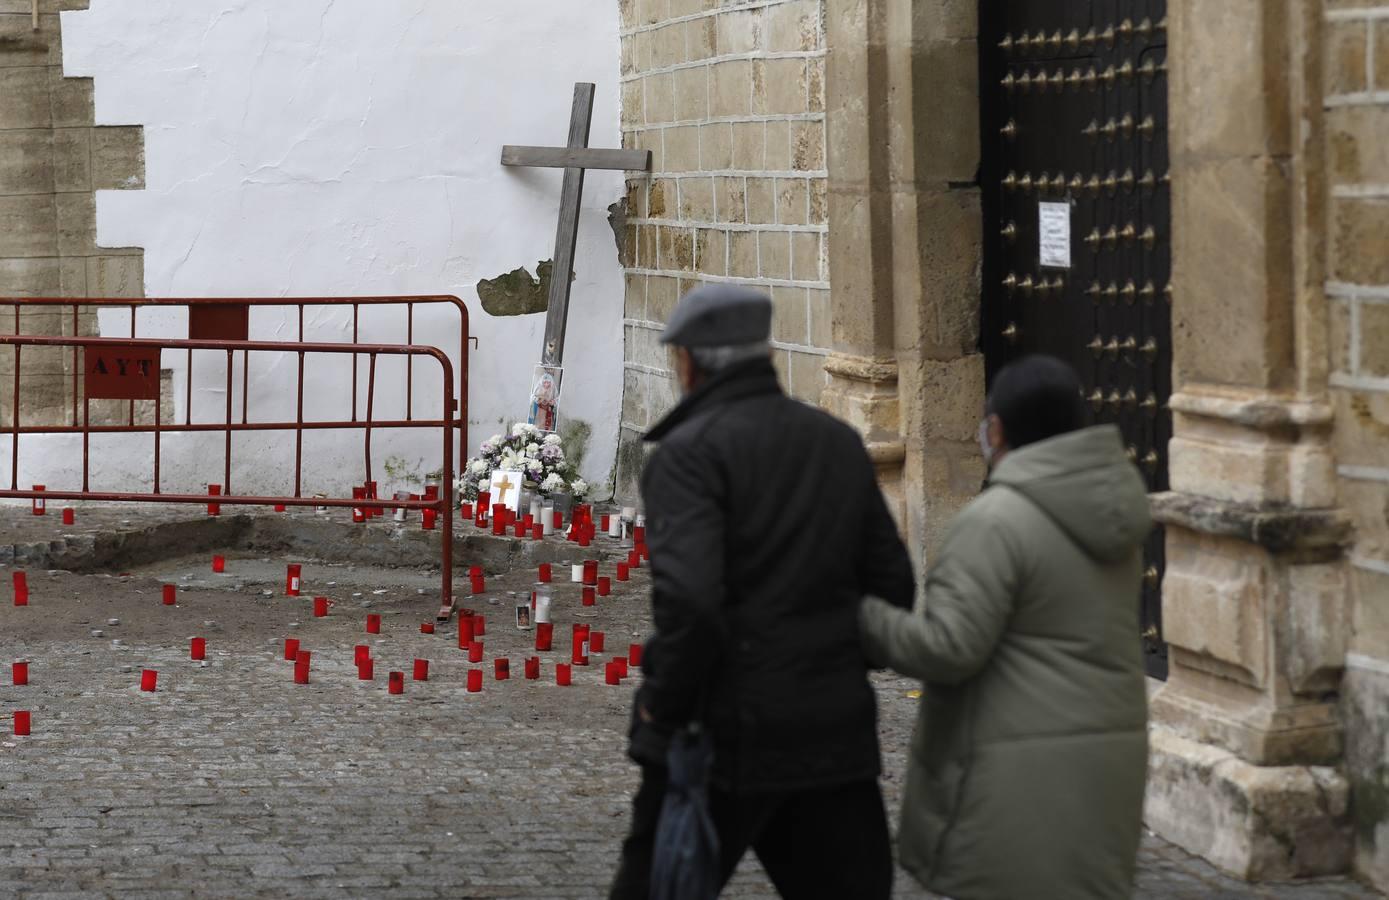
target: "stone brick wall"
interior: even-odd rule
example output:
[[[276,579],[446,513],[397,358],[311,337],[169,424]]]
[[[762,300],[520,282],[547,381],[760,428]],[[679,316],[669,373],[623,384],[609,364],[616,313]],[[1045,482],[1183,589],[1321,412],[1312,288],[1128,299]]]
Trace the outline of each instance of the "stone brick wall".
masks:
[[[1336,412],[1335,441],[1343,506],[1355,516],[1356,540],[1351,553],[1354,634],[1348,660],[1346,690],[1347,763],[1358,809],[1359,867],[1382,887],[1389,887],[1389,750],[1389,724],[1383,712],[1389,702],[1389,4],[1374,5],[1370,0],[1327,0],[1325,18],[1325,60],[1328,191],[1328,296],[1330,305],[1331,383]]]
[[[140,127],[95,127],[92,79],[63,77],[60,11],[86,8],[87,0],[41,0],[38,30],[32,28],[30,0],[0,0],[0,296],[134,297],[143,295],[143,250],[113,249],[96,245],[95,190],[144,187],[143,135]],[[67,414],[71,353],[58,349],[31,349],[22,356],[24,422],[58,423]],[[71,312],[27,310],[20,316],[19,331],[26,334],[72,334]],[[14,367],[12,350],[0,350],[0,377],[7,386]],[[14,308],[0,304],[0,333],[15,332]],[[10,390],[0,391],[0,422],[10,422]],[[84,313],[76,326],[85,333],[94,333],[95,317]]]
[[[775,361],[792,396],[817,404],[826,382],[823,363],[830,344],[824,94],[825,41],[821,0],[621,0],[624,146],[654,151],[652,175],[630,181],[623,253],[626,276],[624,401],[617,492],[632,497],[642,461],[640,437],[678,399],[659,335],[678,297],[702,282],[718,281],[761,286],[773,296]]]

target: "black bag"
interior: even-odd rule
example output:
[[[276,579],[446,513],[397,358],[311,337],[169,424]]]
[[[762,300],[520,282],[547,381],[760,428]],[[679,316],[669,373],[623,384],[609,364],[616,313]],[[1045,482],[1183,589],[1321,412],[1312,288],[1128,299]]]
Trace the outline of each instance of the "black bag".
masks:
[[[697,724],[672,736],[667,756],[668,780],[656,833],[651,876],[650,900],[714,900],[720,892],[720,848],[710,809],[708,784],[713,758],[712,742]]]

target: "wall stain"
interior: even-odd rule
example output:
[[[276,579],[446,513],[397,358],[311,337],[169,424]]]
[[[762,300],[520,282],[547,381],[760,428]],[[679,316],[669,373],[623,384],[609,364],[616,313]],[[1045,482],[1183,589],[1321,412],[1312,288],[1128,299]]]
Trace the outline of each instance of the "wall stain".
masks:
[[[538,263],[535,277],[524,266],[492,279],[481,279],[477,285],[477,292],[484,310],[492,316],[520,316],[548,311],[548,297],[553,269],[553,260],[543,260]]]

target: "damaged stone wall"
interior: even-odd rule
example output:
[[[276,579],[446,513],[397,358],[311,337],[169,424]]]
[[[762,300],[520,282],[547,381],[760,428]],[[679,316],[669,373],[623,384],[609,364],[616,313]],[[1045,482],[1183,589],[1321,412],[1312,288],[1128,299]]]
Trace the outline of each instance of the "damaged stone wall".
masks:
[[[481,16],[475,4],[403,0],[177,0],[103,0],[86,11],[65,13],[63,61],[68,74],[95,77],[97,122],[143,124],[149,160],[145,190],[102,192],[96,199],[101,242],[145,247],[145,284],[150,296],[319,296],[455,294],[470,308],[470,424],[475,443],[525,417],[545,322],[534,283],[537,262],[553,256],[562,172],[500,166],[503,144],[557,146],[566,141],[575,82],[597,84],[590,142],[596,147],[619,147],[619,33],[617,7],[550,0],[501,5]],[[580,223],[560,420],[592,433],[582,472],[600,496],[611,479],[621,406],[623,281],[606,210],[625,193],[621,172],[588,172]],[[239,434],[231,478],[233,490],[280,492],[292,483],[294,441],[289,435]],[[220,481],[222,450],[209,434],[178,434],[163,443],[162,474],[166,491]],[[363,477],[361,443],[322,432],[305,438],[307,490],[343,490]],[[252,355],[248,393],[251,419],[294,418],[296,365],[282,354]],[[351,360],[310,359],[306,369],[306,415],[351,415]],[[420,460],[425,472],[441,465],[439,434],[418,429],[377,432],[372,457]],[[223,364],[196,358],[191,390],[194,422],[221,415],[227,399]],[[407,393],[404,362],[382,359],[377,367],[375,416],[404,418]],[[416,306],[413,331],[458,354],[457,314],[444,306]],[[352,336],[351,310],[310,307],[304,322],[306,339],[341,342]],[[406,341],[405,310],[362,310],[359,338],[387,344]],[[107,452],[95,481],[136,487],[149,477],[148,458]],[[439,409],[443,398],[437,367],[417,361],[410,400],[416,417]],[[293,309],[253,310],[250,337],[291,340],[299,327]],[[186,335],[186,316],[170,310],[141,313],[141,332],[156,337]],[[169,359],[179,419],[190,379],[183,359]],[[367,362],[362,359],[357,404],[365,409]],[[242,401],[238,361],[232,401]]]
[[[704,281],[728,282],[762,287],[773,297],[775,362],[791,395],[818,404],[826,384],[824,361],[831,343],[827,249],[828,228],[824,98],[825,36],[821,0],[760,0],[735,6],[710,0],[622,0],[622,123],[625,147],[653,151],[653,174],[629,181],[623,253],[626,270],[625,350],[621,447],[618,471],[619,495],[634,497],[643,457],[640,436],[676,402],[678,392],[658,337],[678,297]]]
[[[1328,0],[1325,15],[1325,112],[1328,185],[1328,295],[1330,302],[1330,384],[1335,413],[1334,439],[1343,505],[1354,517],[1357,538],[1350,554],[1353,631],[1342,692],[1347,763],[1357,842],[1357,869],[1382,889],[1389,889],[1389,151],[1389,4]]]
[[[37,30],[32,25],[30,0],[0,0],[0,297],[143,297],[143,250],[99,246],[96,237],[95,191],[141,189],[144,185],[143,132],[139,126],[95,126],[92,79],[64,76],[60,11],[85,9],[88,0],[42,0]],[[62,348],[30,348],[21,353],[22,421],[31,424],[66,424],[71,420],[72,353]],[[71,310],[29,308],[20,313],[18,333],[55,336],[74,334]],[[0,424],[12,422],[10,381],[14,372],[14,349],[2,348],[0,360]],[[0,306],[0,333],[15,333],[14,307]],[[75,327],[83,335],[96,334],[95,314],[83,310]]]

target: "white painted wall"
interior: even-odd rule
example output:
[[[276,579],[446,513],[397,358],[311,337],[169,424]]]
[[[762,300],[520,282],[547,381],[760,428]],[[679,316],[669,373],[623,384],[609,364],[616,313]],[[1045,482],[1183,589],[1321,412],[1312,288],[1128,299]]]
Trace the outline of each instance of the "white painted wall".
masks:
[[[105,246],[144,246],[147,296],[457,294],[469,304],[480,347],[472,356],[472,444],[525,414],[531,370],[540,353],[544,315],[493,319],[476,302],[475,282],[552,256],[561,173],[499,167],[502,143],[558,145],[566,139],[574,81],[598,83],[592,146],[620,145],[618,4],[556,0],[93,0],[90,11],[63,13],[66,74],[95,77],[97,123],[145,125],[147,190],[98,194],[98,241]],[[584,475],[606,485],[615,456],[622,385],[622,275],[605,209],[623,194],[622,173],[589,173],[577,259],[562,414],[593,425]],[[221,481],[222,437],[167,436],[164,443],[165,491]],[[237,436],[235,492],[287,490],[292,442]],[[361,480],[361,441],[327,432],[307,444],[313,465],[305,489],[342,489]],[[149,483],[149,439],[105,438],[94,473],[94,490]],[[294,362],[263,357],[251,366],[251,418],[293,417]],[[437,434],[380,433],[374,441],[374,462],[394,454],[435,468],[441,451]],[[194,420],[220,421],[225,403],[221,362],[195,362]],[[347,368],[319,362],[308,397],[311,410],[348,410]],[[376,416],[400,415],[405,391],[399,363],[382,363]],[[433,334],[456,356],[457,334],[451,313],[417,310],[417,334]],[[404,314],[363,317],[365,341],[404,341]],[[307,328],[309,340],[347,340],[350,316],[319,312]],[[293,316],[252,313],[252,338],[292,338]],[[415,411],[438,409],[436,366],[418,365]],[[186,335],[182,318],[141,313],[141,334]],[[48,485],[69,482],[70,444],[43,464]],[[184,371],[181,356],[167,355],[182,418]],[[126,331],[126,313],[104,315],[102,333]]]

